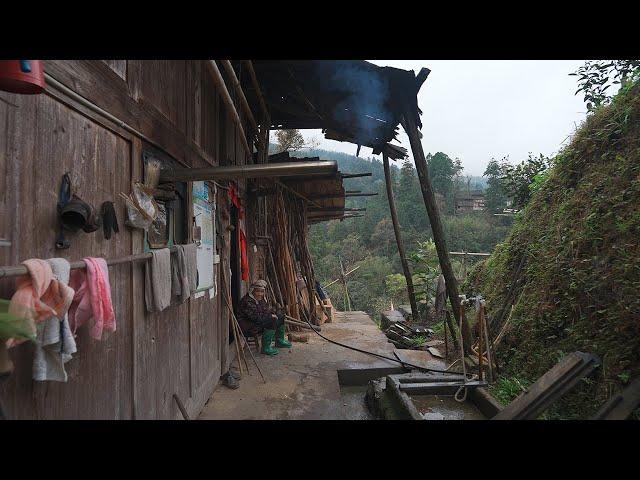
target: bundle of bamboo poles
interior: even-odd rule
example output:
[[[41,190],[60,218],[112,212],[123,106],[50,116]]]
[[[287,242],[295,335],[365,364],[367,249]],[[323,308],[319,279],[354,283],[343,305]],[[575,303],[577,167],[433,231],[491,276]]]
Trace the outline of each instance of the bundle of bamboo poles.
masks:
[[[267,277],[275,298],[281,305],[286,305],[286,314],[293,318],[307,320],[315,324],[315,278],[311,258],[307,244],[306,206],[302,200],[278,186],[276,193],[269,200],[269,209],[270,215],[269,230],[271,241],[268,246],[271,250],[266,256],[273,255],[273,260],[267,257]],[[299,289],[298,284],[299,277],[303,278],[305,288]]]

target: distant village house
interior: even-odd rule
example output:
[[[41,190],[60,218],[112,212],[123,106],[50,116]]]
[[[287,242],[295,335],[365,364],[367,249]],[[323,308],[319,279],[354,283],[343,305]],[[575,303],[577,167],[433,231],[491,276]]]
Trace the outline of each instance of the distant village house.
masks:
[[[456,197],[455,204],[455,214],[467,213],[477,211],[483,211],[485,208],[485,198],[484,193],[480,190],[473,190],[469,192],[466,192],[461,196]]]

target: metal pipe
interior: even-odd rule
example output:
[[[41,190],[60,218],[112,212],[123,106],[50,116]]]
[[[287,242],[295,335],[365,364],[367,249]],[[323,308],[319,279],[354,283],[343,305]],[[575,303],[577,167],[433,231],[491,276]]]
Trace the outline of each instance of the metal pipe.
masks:
[[[242,143],[246,151],[248,156],[252,156],[252,153],[246,139],[246,135],[237,111],[221,74],[214,60],[208,60],[206,63],[216,86],[217,86],[220,92],[219,92],[223,101],[226,105],[230,112],[233,120],[240,131]]]
[[[325,175],[329,173],[333,173],[337,171],[337,161],[298,161],[296,162],[288,162],[264,164],[240,165],[199,168],[182,168],[161,170],[160,181],[192,181],[211,180],[221,178],[230,178],[235,179],[250,178],[281,177],[307,175]]]
[[[130,263],[140,261],[144,261],[152,257],[152,253],[142,253],[111,259],[106,261],[107,265],[110,266],[126,263]],[[27,269],[23,264],[18,266],[8,266],[0,267],[0,278],[17,276],[21,275],[25,275],[29,273]],[[86,265],[83,259],[78,261],[70,262],[71,269],[85,269]],[[171,247],[169,248],[172,253],[176,251],[177,247]]]

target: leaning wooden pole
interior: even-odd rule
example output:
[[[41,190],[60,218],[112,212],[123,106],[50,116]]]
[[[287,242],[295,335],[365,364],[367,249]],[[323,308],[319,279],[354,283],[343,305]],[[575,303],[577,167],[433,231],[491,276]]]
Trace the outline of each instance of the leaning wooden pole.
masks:
[[[387,154],[383,152],[383,162],[387,195],[397,246],[407,286],[407,290],[414,321],[419,319],[419,315],[415,296],[414,287],[410,270],[401,236],[399,223],[395,203],[392,186],[391,179],[389,161]]]
[[[408,107],[403,114],[403,126],[408,136],[419,180],[423,198],[426,207],[442,272],[445,278],[448,296],[451,303],[454,316],[458,324],[460,324],[460,302],[458,286],[449,257],[443,229],[434,194],[428,173],[427,164],[416,123],[414,119],[414,114]],[[463,319],[462,324],[462,329],[463,346],[465,353],[469,353],[471,346],[471,330],[467,321]]]

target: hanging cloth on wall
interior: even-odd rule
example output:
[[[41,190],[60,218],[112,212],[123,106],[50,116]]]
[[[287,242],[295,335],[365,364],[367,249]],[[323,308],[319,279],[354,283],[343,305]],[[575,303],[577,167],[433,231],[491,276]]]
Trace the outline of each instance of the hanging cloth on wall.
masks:
[[[238,234],[239,242],[239,246],[241,265],[241,278],[244,282],[249,280],[249,265],[248,263],[246,237],[242,228],[239,228],[239,236]]]
[[[189,284],[190,291],[194,293],[197,288],[198,279],[197,264],[197,245],[194,243],[189,243],[191,244],[182,245],[184,251],[186,271]]]
[[[171,271],[170,250],[166,248],[151,251],[152,255],[151,259],[145,263],[145,300],[147,311],[152,312],[157,312],[162,311],[170,305],[171,297]]]
[[[86,265],[86,272],[82,269],[73,270],[70,276],[70,285],[75,291],[73,302],[69,310],[69,324],[74,332],[88,320],[93,318],[93,324],[90,331],[91,337],[97,340],[101,340],[103,331],[112,332],[116,330],[115,316],[112,304],[108,267],[105,260],[101,258],[87,257],[83,259]]]
[[[119,228],[117,218],[113,202],[106,201],[101,204],[101,211],[104,239],[110,239],[112,232],[119,233]]]
[[[184,303],[189,298],[191,293],[190,284],[187,272],[186,259],[183,245],[176,245],[176,251],[170,260],[171,266],[171,291],[172,295],[178,297],[179,303]]]
[[[29,274],[18,278],[16,285],[16,291],[11,299],[8,312],[12,316],[26,319],[25,325],[32,334],[36,335],[36,323],[56,314],[56,308],[61,308],[66,300],[60,296],[60,291],[56,280],[53,290],[49,288],[53,280],[53,274],[50,264],[43,260],[37,259],[30,259],[21,263],[28,269]],[[12,347],[24,342],[24,339],[10,339],[7,343],[7,347]]]
[[[228,194],[230,199],[232,203],[238,210],[238,218],[243,220],[244,216],[244,208],[242,207],[242,203],[240,193],[234,181],[229,184]]]
[[[53,274],[59,283],[59,287],[65,301],[64,305],[58,310],[56,316],[52,316],[37,325],[37,335],[33,366],[33,379],[37,381],[55,381],[66,382],[68,377],[64,367],[65,363],[69,361],[77,350],[75,340],[70,328],[68,318],[68,310],[73,300],[75,292],[68,285],[70,277],[70,263],[64,258],[53,258],[46,261],[51,265]]]

